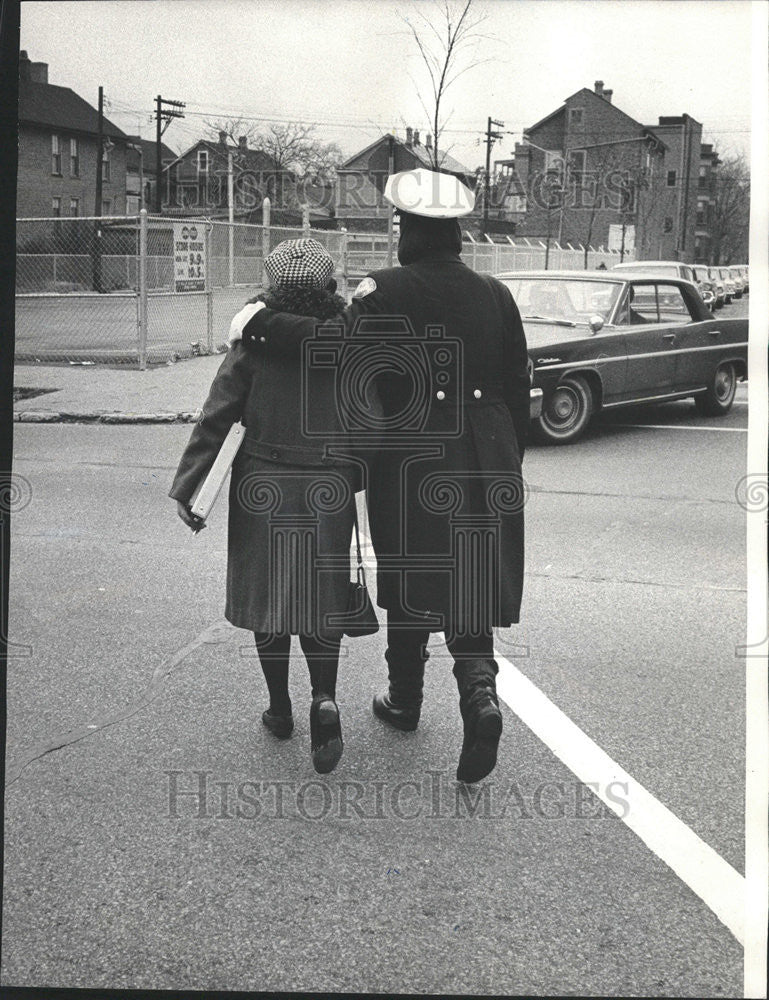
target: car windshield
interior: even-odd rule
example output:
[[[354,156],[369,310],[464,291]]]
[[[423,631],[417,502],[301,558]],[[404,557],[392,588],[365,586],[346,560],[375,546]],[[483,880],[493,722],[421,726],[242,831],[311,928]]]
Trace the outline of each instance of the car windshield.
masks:
[[[600,315],[605,321],[611,312],[622,285],[618,282],[607,282],[574,278],[521,277],[500,279],[510,288],[523,319],[551,321],[565,325],[587,324],[592,316]]]

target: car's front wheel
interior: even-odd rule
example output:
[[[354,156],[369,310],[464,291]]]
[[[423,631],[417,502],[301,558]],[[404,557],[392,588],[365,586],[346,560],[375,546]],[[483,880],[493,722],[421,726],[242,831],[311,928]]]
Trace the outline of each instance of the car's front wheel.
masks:
[[[566,444],[576,441],[585,431],[592,415],[594,406],[592,393],[589,385],[583,377],[578,375],[571,375],[564,378],[555,388],[545,395],[541,415],[533,421],[534,437],[541,442],[552,444]]]
[[[707,416],[720,416],[728,413],[732,406],[735,397],[737,381],[737,373],[733,363],[725,363],[718,366],[706,392],[695,397],[695,406],[700,413]]]

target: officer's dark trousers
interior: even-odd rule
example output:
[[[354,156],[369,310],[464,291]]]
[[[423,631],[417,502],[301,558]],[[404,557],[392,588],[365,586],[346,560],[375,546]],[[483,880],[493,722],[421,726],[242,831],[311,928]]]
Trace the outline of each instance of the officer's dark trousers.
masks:
[[[428,655],[426,650],[430,632],[421,625],[421,619],[414,616],[402,608],[387,610],[387,650],[385,655],[388,663],[391,699],[395,705],[421,705],[424,670],[424,665]],[[449,623],[445,633],[446,644],[454,661],[453,671],[458,683],[460,694],[464,693],[470,675],[492,683],[498,670],[494,657],[492,628],[485,629],[482,634],[472,636],[455,632]]]

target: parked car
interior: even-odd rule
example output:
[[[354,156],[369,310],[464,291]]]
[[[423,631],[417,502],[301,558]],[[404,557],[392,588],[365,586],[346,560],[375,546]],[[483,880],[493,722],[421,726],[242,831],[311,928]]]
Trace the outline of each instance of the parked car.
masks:
[[[678,277],[696,283],[705,304],[708,308],[714,310],[722,305],[724,301],[723,290],[719,301],[715,288],[715,283],[708,273],[708,269],[700,265],[692,265],[677,261],[649,261],[643,260],[615,265],[611,270],[619,270],[642,274],[658,274]]]
[[[748,293],[749,291],[749,269],[748,265],[739,265],[743,273],[745,285],[745,292]]]
[[[714,284],[710,277],[708,268],[702,265],[694,265],[692,268],[694,279],[697,285],[704,303],[709,309],[714,310],[718,307],[716,297]]]
[[[730,304],[735,296],[736,292],[734,281],[727,267],[723,266],[720,266],[714,269],[718,272],[724,285],[725,304]]]
[[[743,275],[740,267],[731,264],[727,269],[729,272],[735,284],[735,298],[741,298],[745,289],[745,284]]]
[[[724,284],[716,267],[708,267],[707,271],[713,286],[716,298],[715,308],[721,308],[725,303],[725,291]]]
[[[747,318],[716,319],[704,304],[694,283],[677,277],[637,274],[617,269],[610,271],[561,271],[505,272],[497,276],[510,288],[521,313],[527,338],[533,387],[543,390],[541,412],[531,420],[535,438],[555,444],[573,443],[584,433],[594,413],[626,405],[693,397],[699,412],[710,417],[727,414],[733,403],[737,382],[747,377]]]
[[[638,273],[652,273],[681,278],[688,281],[695,281],[693,271],[694,265],[684,263],[679,261],[649,260],[643,260],[614,265],[612,270],[631,271]]]

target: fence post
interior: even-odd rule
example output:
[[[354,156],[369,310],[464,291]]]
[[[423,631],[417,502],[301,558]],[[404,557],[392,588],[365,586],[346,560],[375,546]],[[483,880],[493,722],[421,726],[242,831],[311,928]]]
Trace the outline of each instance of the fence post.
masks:
[[[302,205],[302,222],[303,238],[310,238],[310,213],[309,204],[306,203]]]
[[[341,291],[341,296],[347,298],[349,285],[348,276],[348,233],[345,227],[341,231],[340,252],[341,274],[343,287]]]
[[[210,219],[206,219],[206,234],[205,238],[206,250],[205,286],[206,292],[207,324],[206,328],[207,334],[207,340],[206,344],[208,354],[213,353],[213,285],[211,272],[212,258],[211,259],[213,225],[211,223]],[[231,255],[230,260],[230,268],[232,268],[233,259]],[[230,224],[230,234],[232,235],[233,229]],[[232,270],[231,271],[231,286],[232,284]]]
[[[234,225],[232,221],[228,221],[228,283],[230,288],[235,284],[234,263]],[[206,258],[209,262],[206,268],[210,267],[210,257]],[[209,240],[209,247],[212,243],[212,240]]]
[[[139,217],[139,259],[138,263],[139,319],[138,365],[140,370],[146,370],[147,364],[148,321],[147,282],[148,219],[147,209],[141,209]]]
[[[265,197],[262,206],[262,284],[266,283],[264,277],[264,261],[269,254],[270,250],[270,213],[271,203],[269,197]]]

